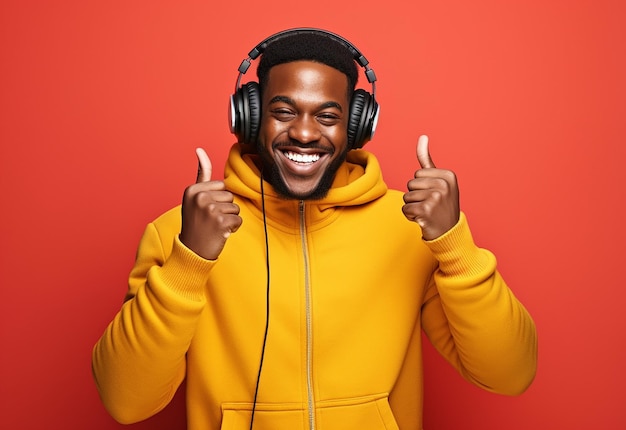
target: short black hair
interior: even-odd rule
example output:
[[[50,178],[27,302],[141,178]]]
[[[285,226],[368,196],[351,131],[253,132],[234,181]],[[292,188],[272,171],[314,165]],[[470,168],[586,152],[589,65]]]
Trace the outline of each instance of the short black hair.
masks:
[[[338,70],[348,77],[348,96],[351,97],[358,79],[358,70],[352,53],[345,44],[320,32],[301,32],[281,37],[269,43],[262,55],[257,68],[257,74],[261,91],[266,85],[270,69],[276,65],[303,60],[307,60],[325,64]]]

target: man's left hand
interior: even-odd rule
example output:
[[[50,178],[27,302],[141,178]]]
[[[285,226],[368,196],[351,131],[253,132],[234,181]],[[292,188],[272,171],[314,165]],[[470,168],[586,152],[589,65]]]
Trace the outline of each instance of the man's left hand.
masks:
[[[422,229],[423,240],[432,240],[438,238],[449,230],[458,222],[460,215],[459,192],[456,176],[451,170],[437,169],[429,153],[428,136],[423,135],[419,137],[416,152],[421,168],[416,171],[413,179],[407,183],[408,192],[404,194],[404,205],[402,210],[407,219],[417,222]]]

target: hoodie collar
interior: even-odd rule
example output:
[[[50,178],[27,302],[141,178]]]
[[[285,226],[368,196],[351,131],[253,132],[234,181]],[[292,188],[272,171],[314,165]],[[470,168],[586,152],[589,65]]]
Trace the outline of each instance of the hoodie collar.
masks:
[[[329,192],[322,200],[305,200],[306,215],[309,225],[319,223],[329,218],[340,208],[361,205],[372,201],[384,195],[387,190],[378,161],[372,153],[360,149],[350,151],[345,162],[340,166]],[[249,200],[259,211],[262,209],[260,172],[255,163],[256,154],[246,153],[241,144],[235,144],[231,148],[224,171],[226,185],[227,189],[245,199]],[[282,224],[292,227],[298,220],[299,200],[289,199],[280,196],[267,181],[263,181],[263,192],[265,196],[266,213],[269,218]]]

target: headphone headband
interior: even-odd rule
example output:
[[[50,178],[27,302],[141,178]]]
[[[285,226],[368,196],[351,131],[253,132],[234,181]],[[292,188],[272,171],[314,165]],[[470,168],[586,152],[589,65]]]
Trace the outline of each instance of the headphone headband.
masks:
[[[238,90],[242,76],[246,73],[251,64],[251,61],[255,59],[264,52],[268,45],[277,40],[298,34],[309,33],[321,34],[345,46],[351,53],[356,62],[365,69],[364,73],[369,83],[372,83],[372,92],[375,96],[375,83],[377,79],[374,70],[369,66],[369,62],[365,56],[360,52],[358,48],[345,38],[335,33],[322,29],[307,27],[301,27],[284,30],[271,35],[256,45],[248,54],[248,58],[244,59],[238,68],[239,74],[236,86]]]

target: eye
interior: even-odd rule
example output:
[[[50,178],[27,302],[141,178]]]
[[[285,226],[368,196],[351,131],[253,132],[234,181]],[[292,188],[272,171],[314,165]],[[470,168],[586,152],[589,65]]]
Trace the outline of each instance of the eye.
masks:
[[[288,109],[284,108],[278,108],[270,111],[273,116],[279,121],[283,122],[292,120],[295,116],[294,112]]]
[[[317,115],[317,119],[320,123],[324,125],[328,125],[328,126],[337,124],[340,120],[340,116],[334,113],[330,112],[323,112]]]

